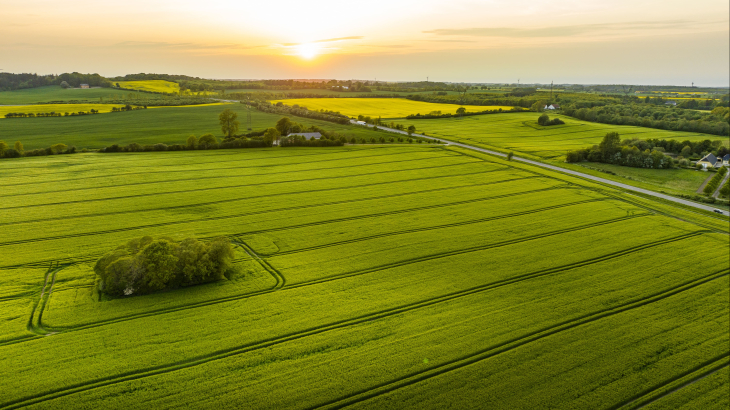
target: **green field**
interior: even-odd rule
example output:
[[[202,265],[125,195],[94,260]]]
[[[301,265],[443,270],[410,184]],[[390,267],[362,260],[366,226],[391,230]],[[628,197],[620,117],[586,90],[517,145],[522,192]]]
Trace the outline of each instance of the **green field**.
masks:
[[[21,105],[61,101],[94,100],[98,101],[103,100],[122,99],[127,97],[130,91],[110,88],[92,88],[86,89],[74,88],[64,89],[59,86],[46,86],[42,87],[10,91],[0,91],[0,105]],[[145,94],[145,98],[158,98],[153,94]]]
[[[241,104],[210,105],[179,107],[158,107],[132,111],[90,116],[27,118],[5,119],[0,120],[0,139],[8,142],[21,141],[27,149],[43,148],[58,143],[77,146],[77,148],[100,148],[113,144],[128,144],[134,142],[141,144],[182,144],[189,135],[211,133],[221,139],[222,135],[218,120],[218,114],[225,109],[229,108],[236,112],[241,123],[239,132],[246,133],[246,107]],[[292,120],[302,124],[315,125],[330,131],[335,131],[348,136],[369,137],[380,134],[353,125],[341,125],[328,122],[291,116]],[[252,130],[262,130],[273,126],[283,116],[252,110]]]
[[[583,408],[670,408],[685,404],[699,408],[727,408],[730,352],[730,269],[727,219],[652,202],[573,177],[457,148],[421,145],[110,154],[81,154],[0,161],[3,186],[0,238],[0,408],[212,408],[300,409]],[[241,275],[230,280],[138,297],[99,301],[91,266],[100,255],[142,235],[211,238],[225,234],[235,242]]]
[[[521,157],[548,162],[571,169],[649,189],[663,191],[672,194],[694,194],[704,179],[695,171],[682,169],[668,170],[642,169],[591,163],[586,165],[591,167],[609,170],[619,175],[612,175],[591,170],[576,164],[568,164],[564,162],[567,151],[591,147],[600,143],[601,139],[609,132],[619,132],[621,139],[673,139],[681,141],[723,140],[726,146],[730,146],[730,140],[714,135],[676,131],[661,130],[642,127],[609,125],[578,120],[570,117],[548,113],[551,117],[560,117],[566,124],[545,127],[537,124],[540,113],[507,113],[498,115],[484,115],[445,119],[415,120],[400,120],[396,122],[406,126],[413,125],[417,128],[417,132],[426,132],[427,135],[503,152],[512,152]]]
[[[409,115],[427,114],[433,111],[440,111],[455,114],[460,105],[430,103],[397,98],[312,98],[308,99],[295,99],[275,100],[269,101],[274,104],[281,102],[290,106],[299,105],[315,111],[324,110],[339,112],[350,117],[358,117],[358,115],[387,118],[403,118]],[[468,112],[491,110],[495,111],[500,109],[507,110],[514,108],[505,106],[465,106]]]

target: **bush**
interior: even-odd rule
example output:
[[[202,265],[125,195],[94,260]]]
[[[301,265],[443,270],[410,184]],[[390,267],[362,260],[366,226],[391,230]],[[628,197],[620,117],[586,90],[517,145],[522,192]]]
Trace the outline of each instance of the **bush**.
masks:
[[[110,296],[125,296],[145,294],[161,290],[221,280],[231,268],[234,255],[230,242],[227,238],[219,238],[209,243],[204,243],[192,238],[178,242],[170,238],[153,239],[150,235],[131,241],[106,254],[97,261],[94,269],[99,278],[99,291]]]

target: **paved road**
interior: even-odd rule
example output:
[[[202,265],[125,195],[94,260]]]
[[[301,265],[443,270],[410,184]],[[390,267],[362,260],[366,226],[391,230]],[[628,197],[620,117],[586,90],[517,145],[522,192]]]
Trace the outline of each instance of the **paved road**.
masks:
[[[717,208],[671,196],[606,179],[575,171],[515,156],[513,160],[519,161],[533,165],[576,176],[633,191],[660,198],[677,203],[704,210],[713,211]],[[506,157],[507,155],[503,153],[476,147],[460,143],[449,141],[442,138],[432,137],[419,134],[412,134],[415,136],[442,141],[454,146],[457,146],[501,157]],[[378,126],[379,129],[383,129],[392,132],[407,135],[407,132],[386,127]],[[730,215],[730,213],[723,210],[722,215]],[[352,124],[356,124],[355,120],[351,120]],[[374,125],[367,124],[368,128]]]

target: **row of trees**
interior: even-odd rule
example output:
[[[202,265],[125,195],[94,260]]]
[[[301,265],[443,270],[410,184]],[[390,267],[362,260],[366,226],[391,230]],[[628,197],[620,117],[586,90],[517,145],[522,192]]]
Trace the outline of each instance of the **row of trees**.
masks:
[[[666,156],[660,151],[647,149],[643,151],[636,146],[622,145],[619,134],[615,132],[610,132],[604,137],[599,145],[584,149],[573,151],[569,151],[566,156],[566,162],[572,163],[586,161],[607,163],[640,168],[652,168],[656,169],[671,168],[673,164],[672,158]]]
[[[15,142],[12,148],[4,141],[0,141],[0,158],[15,158],[24,157],[41,156],[65,154],[72,154],[77,152],[76,147],[74,146],[69,147],[65,144],[59,143],[46,148],[27,151],[24,148],[23,144],[19,141]]]
[[[166,289],[217,281],[232,275],[234,252],[229,239],[221,237],[207,243],[193,238],[189,238],[179,241],[166,237],[155,239],[149,236],[130,241],[100,258],[93,269],[99,278],[99,291],[107,295],[115,297],[145,294]]]
[[[719,169],[719,170],[707,184],[703,189],[703,193],[708,196],[711,196],[719,186],[728,170],[725,166]]]
[[[63,117],[85,115],[89,115],[98,114],[99,110],[92,109],[86,112],[81,111],[77,112],[66,112],[62,113],[60,112],[38,113],[7,113],[3,116],[6,118],[25,118],[48,117]],[[115,107],[114,106],[113,111]]]
[[[727,107],[717,107],[710,112],[702,112],[694,110],[687,110],[675,107],[657,106],[649,104],[613,104],[615,105],[598,106],[590,108],[577,108],[572,105],[563,106],[562,112],[566,115],[587,121],[618,125],[630,125],[669,130],[696,132],[727,136],[730,132],[730,120]]]
[[[312,111],[303,106],[296,105],[288,106],[280,102],[275,105],[265,101],[261,101],[253,103],[260,111],[277,114],[288,115],[292,115],[331,122],[339,124],[349,124],[349,117],[338,112],[324,110],[316,111]]]

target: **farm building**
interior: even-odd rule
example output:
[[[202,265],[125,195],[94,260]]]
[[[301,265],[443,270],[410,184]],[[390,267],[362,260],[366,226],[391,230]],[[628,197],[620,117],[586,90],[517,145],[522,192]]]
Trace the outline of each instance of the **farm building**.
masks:
[[[730,166],[730,154],[727,154],[722,157],[722,165],[725,166]]]
[[[307,140],[311,140],[312,138],[316,139],[320,139],[321,137],[321,133],[317,132],[313,132],[309,133],[291,133],[287,135],[290,136],[301,136],[307,139]]]
[[[701,164],[705,169],[710,168],[719,168],[723,166],[723,165],[727,165],[730,158],[730,154],[726,155],[722,158],[717,158],[713,153],[709,153],[697,162],[697,164]]]
[[[91,87],[87,84],[82,84],[81,83],[80,88],[85,89],[87,89]]]
[[[677,102],[675,101],[669,101],[665,102],[665,106],[666,105],[676,106],[677,104]]]
[[[555,110],[560,109],[560,106],[557,104],[553,104],[549,105],[546,105],[544,108],[544,110]]]

